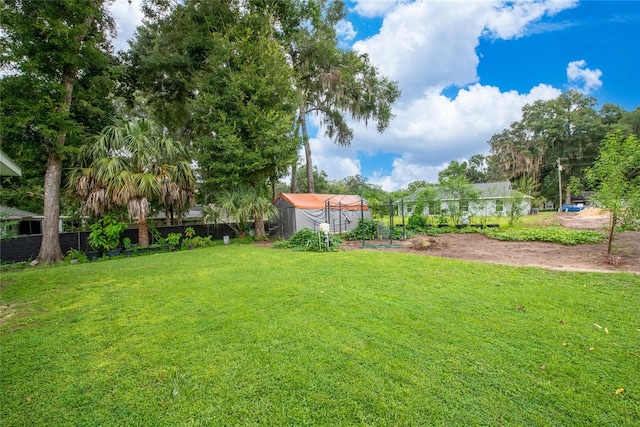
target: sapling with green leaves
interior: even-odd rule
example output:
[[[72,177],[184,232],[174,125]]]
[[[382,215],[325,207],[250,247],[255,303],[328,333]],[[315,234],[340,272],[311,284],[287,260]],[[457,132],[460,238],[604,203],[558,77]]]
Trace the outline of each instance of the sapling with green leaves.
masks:
[[[88,237],[88,243],[91,248],[96,251],[108,251],[116,249],[120,242],[120,237],[122,233],[126,228],[126,224],[117,220],[115,216],[111,215],[106,215],[91,226],[91,232]]]
[[[640,222],[640,154],[638,138],[634,134],[624,135],[622,131],[617,130],[608,134],[601,144],[599,156],[594,164],[587,172],[587,178],[589,182],[595,189],[593,200],[598,206],[610,212],[610,220],[608,228],[608,240],[607,253],[611,254],[613,238],[616,228],[637,228]]]

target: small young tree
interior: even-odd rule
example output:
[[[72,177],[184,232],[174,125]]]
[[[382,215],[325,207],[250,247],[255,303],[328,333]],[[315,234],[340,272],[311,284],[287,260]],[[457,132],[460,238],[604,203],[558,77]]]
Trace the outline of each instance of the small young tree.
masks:
[[[460,177],[452,177],[439,180],[440,190],[443,198],[449,200],[447,207],[450,219],[453,225],[459,224],[462,217],[469,214],[469,209],[479,198],[480,194],[466,178]]]
[[[638,138],[633,134],[626,136],[619,130],[608,134],[600,146],[599,156],[594,164],[587,172],[588,181],[596,190],[594,199],[597,205],[610,212],[610,219],[608,233],[608,243],[607,254],[611,253],[612,243],[616,227],[637,227],[640,219],[640,154]]]
[[[524,194],[518,191],[512,191],[509,197],[504,202],[506,217],[507,215],[509,225],[511,226],[518,222],[522,216],[522,206],[524,199]]]
[[[426,226],[426,219],[424,215],[425,203],[422,201],[418,201],[415,205],[412,213],[408,219],[407,224],[407,228],[411,230],[423,231]]]
[[[425,218],[426,222],[425,227],[427,224],[434,225],[434,216],[440,214],[440,206],[439,193],[437,187],[433,185],[427,185],[418,193],[417,198],[418,203],[423,205],[423,207],[419,213],[424,216],[424,208],[426,207],[428,211],[428,215]]]

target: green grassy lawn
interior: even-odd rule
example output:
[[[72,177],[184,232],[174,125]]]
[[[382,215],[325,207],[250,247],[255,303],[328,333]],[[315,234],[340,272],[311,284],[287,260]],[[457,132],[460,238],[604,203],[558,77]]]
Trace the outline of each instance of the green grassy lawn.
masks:
[[[329,253],[306,253],[233,245],[115,260],[1,273],[0,420],[4,426],[96,425],[143,426],[181,425],[358,426],[474,425],[637,426],[640,422],[640,277],[628,274],[571,273],[481,264],[396,253],[361,251]]]

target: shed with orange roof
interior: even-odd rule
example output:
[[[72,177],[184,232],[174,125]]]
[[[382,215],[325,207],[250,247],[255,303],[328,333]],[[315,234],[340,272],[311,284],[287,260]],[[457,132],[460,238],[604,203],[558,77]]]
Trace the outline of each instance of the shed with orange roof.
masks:
[[[280,213],[279,217],[270,228],[270,235],[282,238],[288,238],[295,233],[305,228],[318,232],[320,223],[329,223],[331,233],[340,233],[347,232],[357,227],[360,218],[371,219],[371,213],[368,208],[367,201],[356,195],[310,194],[280,193],[274,201],[274,205]]]

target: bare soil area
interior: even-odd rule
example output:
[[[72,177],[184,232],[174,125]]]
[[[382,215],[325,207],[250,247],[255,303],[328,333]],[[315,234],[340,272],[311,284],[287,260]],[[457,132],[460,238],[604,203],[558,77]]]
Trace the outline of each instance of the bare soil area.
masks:
[[[402,252],[499,264],[540,267],[557,270],[607,272],[629,272],[640,274],[640,231],[628,231],[614,235],[612,255],[607,256],[607,243],[591,244],[584,244],[573,246],[542,242],[516,242],[492,240],[481,234],[443,234],[435,237],[421,236],[404,241],[393,241],[393,245],[389,245],[389,241],[368,242],[363,249],[361,242],[343,242],[342,249],[349,250],[362,249]],[[547,220],[569,228],[604,231],[608,223],[608,215],[563,213]]]

